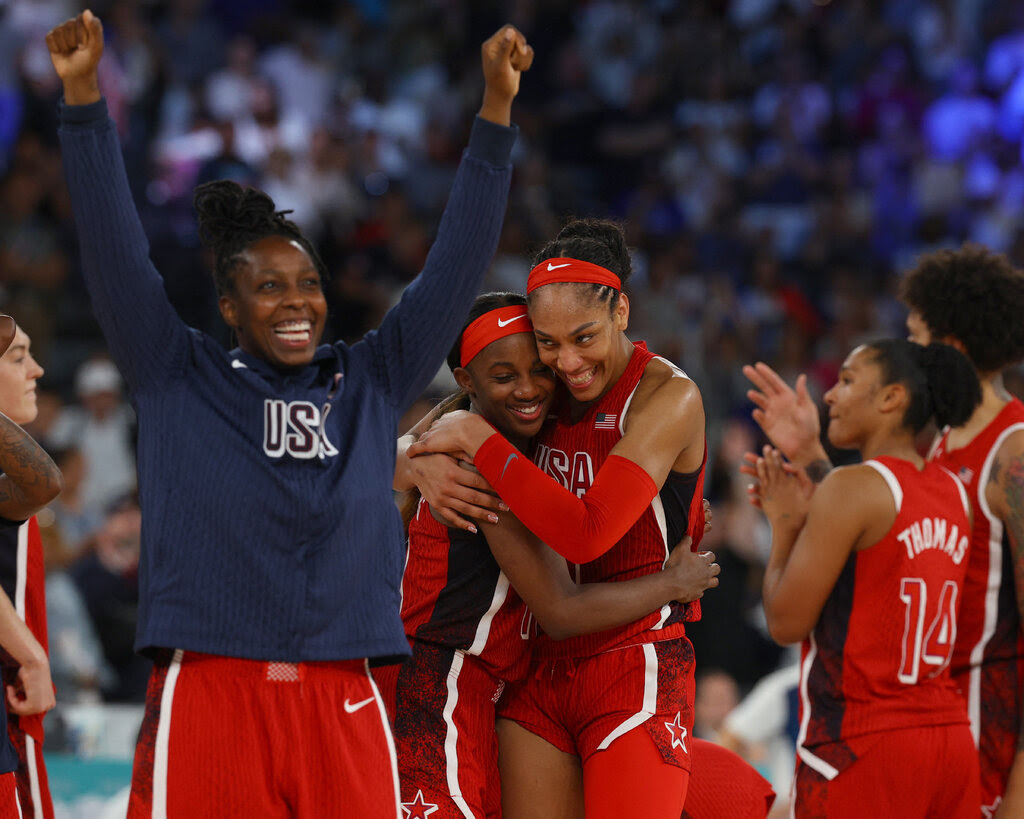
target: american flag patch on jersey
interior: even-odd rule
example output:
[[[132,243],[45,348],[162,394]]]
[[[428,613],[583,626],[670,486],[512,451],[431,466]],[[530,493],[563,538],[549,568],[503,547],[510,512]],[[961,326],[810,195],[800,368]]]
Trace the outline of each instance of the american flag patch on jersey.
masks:
[[[966,485],[970,484],[974,476],[974,471],[964,465],[958,472],[958,478]]]
[[[594,429],[614,429],[617,418],[617,414],[598,413],[595,418]]]

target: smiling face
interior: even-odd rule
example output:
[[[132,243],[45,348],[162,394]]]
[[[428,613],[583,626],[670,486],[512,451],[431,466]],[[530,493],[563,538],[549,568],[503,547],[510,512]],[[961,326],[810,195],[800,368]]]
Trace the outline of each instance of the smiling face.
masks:
[[[30,339],[24,331],[18,328],[14,339],[7,351],[0,358],[0,411],[19,424],[31,423],[37,415],[36,383],[45,370],[35,361],[30,352]]]
[[[239,255],[242,261],[236,268],[232,281],[232,291],[220,297],[219,306],[225,321],[236,331],[240,348],[282,370],[304,366],[310,362],[324,330],[327,308],[319,273],[313,261],[297,242],[281,236],[270,236],[253,243]]]
[[[874,353],[869,347],[861,346],[853,350],[842,365],[837,383],[825,394],[824,399],[829,411],[828,438],[832,445],[842,449],[857,449],[873,429],[878,417],[877,399],[881,388],[882,369],[874,359]]]
[[[538,433],[550,406],[556,386],[556,381],[549,368],[541,362],[533,336],[528,333],[517,333],[492,341],[463,368],[456,368],[455,376],[460,386],[470,395],[477,410],[515,444],[523,445]]]
[[[628,324],[628,299],[621,293],[615,310],[610,313],[608,305],[591,296],[591,291],[575,283],[556,283],[537,288],[531,296],[529,311],[541,360],[552,369],[568,388],[574,400],[585,403],[598,399],[619,378],[628,363],[632,348],[622,335]]]

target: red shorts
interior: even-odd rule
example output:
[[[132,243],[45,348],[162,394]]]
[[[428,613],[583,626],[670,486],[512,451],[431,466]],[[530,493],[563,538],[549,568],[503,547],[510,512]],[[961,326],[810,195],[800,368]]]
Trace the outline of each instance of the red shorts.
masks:
[[[691,737],[693,722],[694,671],[693,648],[686,637],[667,641],[628,646],[585,658],[548,660],[534,664],[528,679],[511,687],[500,707],[500,716],[512,720],[566,753],[578,756],[584,764],[594,754],[608,747],[619,737],[636,728],[647,730],[665,762],[689,771]]]
[[[496,704],[504,688],[504,683],[482,667],[476,658],[461,651],[416,643],[413,649],[413,656],[400,666],[393,666],[373,671],[394,722],[394,734],[398,760],[403,811],[410,817],[423,815],[435,819],[501,816],[495,721]]]
[[[0,819],[26,819],[26,817],[32,817],[32,813],[24,813],[19,798],[15,772],[0,774]]]
[[[712,742],[694,738],[692,746],[692,764],[682,819],[765,819],[777,795],[770,783],[739,755]]]
[[[980,794],[978,756],[967,724],[903,729],[874,733],[845,741],[854,760],[829,780],[798,754],[795,778],[794,816],[798,819],[859,819],[866,816],[941,817],[945,819],[978,819],[980,812]]]
[[[333,815],[401,819],[394,748],[385,708],[364,660],[302,663],[264,662],[179,651],[163,653],[155,663],[147,692],[145,714],[136,750],[128,817],[196,818],[257,815],[263,819]]]
[[[9,712],[7,716],[8,722],[8,735],[18,755],[19,766],[13,777],[16,783],[21,814],[28,819],[53,819],[54,812],[43,754],[42,743],[32,736],[41,737],[42,733],[41,721],[42,715],[33,715],[27,718]],[[23,723],[28,723],[31,733],[27,733],[23,728]]]

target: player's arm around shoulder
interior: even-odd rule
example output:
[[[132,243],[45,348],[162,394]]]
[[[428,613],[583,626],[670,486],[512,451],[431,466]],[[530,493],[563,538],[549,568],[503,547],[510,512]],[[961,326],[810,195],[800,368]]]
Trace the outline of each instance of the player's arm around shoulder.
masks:
[[[679,370],[660,360],[655,360],[649,363],[638,386],[626,417],[623,437],[613,449],[612,453],[628,459],[642,467],[660,487],[671,470],[690,472],[699,468],[704,458],[705,432],[705,415],[701,393],[696,384]]]
[[[988,483],[984,489],[986,502],[991,510],[1003,523],[1009,536],[1013,549],[1015,576],[1017,581],[1018,601],[1023,598],[1024,580],[1024,428],[1009,434],[1000,445],[994,457]]]
[[[774,540],[785,533],[773,531],[773,553],[766,570],[764,604],[771,634],[776,641],[783,644],[798,642],[811,633],[851,553],[873,545],[891,528],[896,516],[895,502],[885,480],[871,467],[859,464],[835,469],[826,476],[812,496],[805,521],[796,535],[792,548],[784,561],[776,561]]]

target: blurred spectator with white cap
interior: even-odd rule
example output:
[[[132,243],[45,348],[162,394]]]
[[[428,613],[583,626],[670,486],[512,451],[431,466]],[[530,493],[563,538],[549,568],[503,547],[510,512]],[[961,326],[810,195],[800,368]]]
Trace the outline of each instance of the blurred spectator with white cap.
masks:
[[[105,357],[93,357],[82,363],[77,370],[74,383],[77,401],[62,409],[50,433],[48,444],[60,448],[73,447],[81,451],[85,464],[85,474],[82,486],[81,503],[84,508],[101,511],[114,501],[136,487],[135,457],[134,453],[135,419],[134,412],[123,396],[121,375],[111,360]]]

